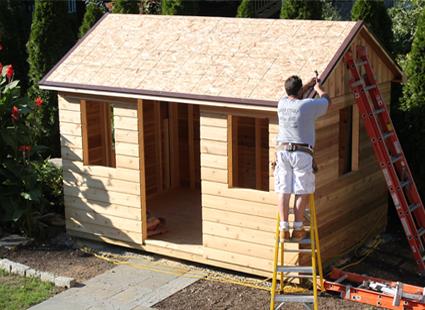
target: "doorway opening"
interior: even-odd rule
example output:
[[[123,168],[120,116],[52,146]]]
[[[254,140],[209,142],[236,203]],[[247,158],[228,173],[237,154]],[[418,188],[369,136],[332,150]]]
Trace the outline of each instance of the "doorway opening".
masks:
[[[194,247],[202,248],[202,222],[200,168],[200,122],[199,106],[172,102],[144,101],[143,110],[146,183],[148,230],[148,236],[146,240],[146,244],[160,245],[165,247],[180,248],[186,251],[195,251]]]

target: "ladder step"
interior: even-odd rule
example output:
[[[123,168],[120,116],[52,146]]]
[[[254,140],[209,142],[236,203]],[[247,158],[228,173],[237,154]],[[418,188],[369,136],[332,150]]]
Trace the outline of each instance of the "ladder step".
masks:
[[[359,67],[367,63],[367,61],[359,61],[355,63],[357,67],[358,66]]]
[[[301,244],[306,245],[311,244],[311,240],[309,239],[303,239],[299,241],[290,240],[286,241],[283,242],[286,243],[297,244]]]
[[[406,187],[409,183],[410,185],[410,181],[408,180],[400,182],[400,184],[402,188]]]
[[[308,295],[276,295],[275,298],[275,302],[283,302],[302,303],[314,303],[314,296]]]
[[[393,156],[391,156],[391,162],[394,163],[400,160],[401,158],[402,160],[402,156],[400,153],[399,155]]]
[[[379,114],[385,111],[385,108],[381,108],[381,109],[376,110],[372,113],[376,115],[377,114]]]
[[[385,139],[386,139],[391,136],[393,136],[395,132],[394,131],[391,131],[383,133],[384,140]]]
[[[408,206],[410,207],[409,208],[410,212],[414,212],[419,206],[418,204],[412,204]]]
[[[372,90],[370,89],[375,89],[376,87],[376,85],[372,85],[364,87],[364,90],[367,91]]]
[[[312,274],[313,272],[313,270],[311,266],[278,266],[277,269],[278,272],[289,273],[303,273]]]
[[[310,253],[313,251],[310,249],[284,249],[284,252],[291,253]],[[315,248],[315,252],[317,253],[317,251]]]
[[[418,232],[419,237],[422,237],[425,233],[425,228],[423,227],[419,229]]]

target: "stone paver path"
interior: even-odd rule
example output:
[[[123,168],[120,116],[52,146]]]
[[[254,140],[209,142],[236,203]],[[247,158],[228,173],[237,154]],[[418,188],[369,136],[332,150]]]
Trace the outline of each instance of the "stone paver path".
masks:
[[[125,265],[120,265],[85,282],[83,287],[75,287],[67,290],[29,309],[34,310],[55,310],[59,309],[64,310],[144,310],[148,309],[155,304],[198,280],[198,279],[189,273],[181,276],[148,270],[143,270]]]

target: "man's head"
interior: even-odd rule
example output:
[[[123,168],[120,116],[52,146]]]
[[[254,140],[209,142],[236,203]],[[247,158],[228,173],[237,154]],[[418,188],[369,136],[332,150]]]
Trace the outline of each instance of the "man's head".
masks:
[[[302,81],[298,76],[294,75],[292,76],[290,76],[285,82],[285,89],[288,96],[299,97],[300,94],[299,93],[303,86]]]

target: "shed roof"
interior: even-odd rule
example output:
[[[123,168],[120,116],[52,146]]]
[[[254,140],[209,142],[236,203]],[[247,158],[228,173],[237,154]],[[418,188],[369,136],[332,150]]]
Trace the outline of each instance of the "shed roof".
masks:
[[[268,104],[275,103],[284,93],[284,79],[293,74],[298,74],[303,80],[313,76],[316,69],[327,76],[354,36],[363,27],[361,22],[257,19],[186,16],[136,15],[107,14],[98,23],[39,83],[45,88],[57,86],[76,89],[85,89],[165,96],[179,98],[205,99],[228,102]]]

